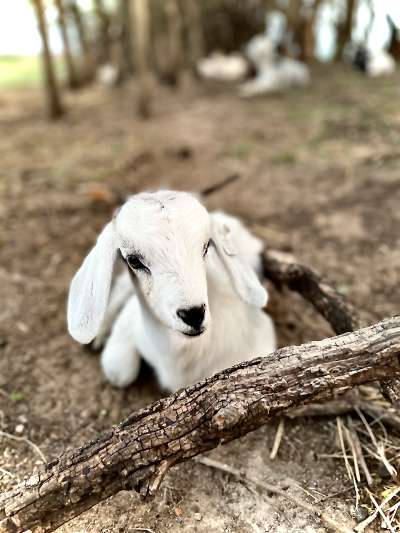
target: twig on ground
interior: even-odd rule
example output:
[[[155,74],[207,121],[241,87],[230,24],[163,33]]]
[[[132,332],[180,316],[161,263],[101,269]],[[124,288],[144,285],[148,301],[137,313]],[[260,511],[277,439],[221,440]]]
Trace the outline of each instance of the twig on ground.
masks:
[[[381,516],[387,527],[390,531],[392,533],[396,533],[394,529],[392,527],[390,522],[387,518],[385,514],[382,509],[383,505],[384,504],[379,505],[371,492],[367,489],[367,492],[371,500],[377,511]]]
[[[366,480],[368,486],[372,486],[373,480],[365,459],[365,458],[359,438],[357,432],[355,431],[353,422],[351,422],[351,426],[352,426],[350,430],[352,438],[356,451],[358,458]]]
[[[201,195],[204,196],[208,196],[217,192],[218,192],[227,186],[238,180],[241,176],[239,173],[234,173],[229,175],[221,181],[211,185],[210,186],[205,188],[201,191]]]
[[[15,478],[15,475],[3,468],[0,468],[0,473],[1,473],[8,476],[12,478]]]
[[[397,483],[399,482],[398,475],[396,469],[391,465],[386,456],[384,446],[381,444],[379,444],[372,430],[365,417],[358,407],[356,407],[357,413],[362,421],[375,448],[380,461],[382,462],[394,481]]]
[[[39,447],[26,437],[15,436],[15,435],[2,431],[0,431],[0,437],[9,438],[7,439],[13,440],[18,442],[22,442],[27,444],[40,456],[41,460],[45,463],[48,461],[42,452]]]
[[[272,449],[270,453],[270,459],[273,460],[275,459],[278,452],[283,435],[284,431],[284,418],[282,417],[279,422],[279,423],[275,436],[274,443]]]
[[[357,482],[361,481],[357,454],[356,447],[352,438],[352,435],[349,430],[347,426],[344,426],[344,434],[347,442],[350,448],[352,455],[353,462],[354,468],[355,478]]]
[[[349,478],[352,480],[354,476],[353,471],[349,462],[344,442],[343,432],[342,425],[342,421],[340,417],[337,417],[336,419],[338,435],[340,445],[345,463],[347,473]]]

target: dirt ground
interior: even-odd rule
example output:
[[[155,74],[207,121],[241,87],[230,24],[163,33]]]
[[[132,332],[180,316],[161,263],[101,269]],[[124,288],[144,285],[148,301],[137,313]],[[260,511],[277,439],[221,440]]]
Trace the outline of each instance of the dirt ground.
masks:
[[[252,101],[240,101],[232,90],[217,86],[187,87],[179,94],[158,90],[154,118],[144,123],[134,117],[134,87],[128,86],[112,91],[95,87],[68,96],[69,112],[64,121],[50,125],[43,115],[41,93],[34,91],[0,92],[0,252],[0,431],[31,440],[48,460],[90,438],[161,395],[150,371],[143,372],[138,383],[124,391],[116,390],[104,381],[97,358],[67,336],[65,320],[65,303],[69,281],[101,228],[108,220],[118,198],[142,189],[163,186],[198,191],[237,172],[241,178],[207,199],[209,208],[221,208],[243,217],[274,247],[292,250],[303,260],[326,274],[363,312],[370,322],[399,312],[400,234],[400,74],[384,80],[368,80],[346,69],[317,68],[311,89]],[[191,461],[172,470],[153,503],[141,503],[135,493],[121,493],[60,528],[63,533],[133,532],[137,528],[148,528],[155,532],[325,532],[318,520],[277,497],[255,492],[223,474]],[[311,502],[323,497],[322,507],[344,525],[355,525],[349,510],[355,499],[342,458],[337,456],[336,427],[334,418],[286,421],[284,436],[276,460],[269,459],[277,423],[268,425],[244,438],[213,451],[210,456],[245,470],[250,475],[275,484],[291,477],[298,485],[287,490]],[[281,345],[298,343],[331,335],[329,328],[299,298],[272,290],[271,312],[276,321]],[[24,441],[0,436],[0,490],[10,487],[42,461],[39,451]],[[377,488],[385,483],[374,473]]]

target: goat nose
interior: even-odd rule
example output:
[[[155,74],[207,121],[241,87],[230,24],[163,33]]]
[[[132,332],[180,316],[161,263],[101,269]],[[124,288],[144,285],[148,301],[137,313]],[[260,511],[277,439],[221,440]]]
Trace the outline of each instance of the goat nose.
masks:
[[[178,309],[177,314],[179,318],[188,325],[195,329],[200,329],[201,326],[204,320],[205,312],[205,306],[204,304],[200,306],[183,309]]]

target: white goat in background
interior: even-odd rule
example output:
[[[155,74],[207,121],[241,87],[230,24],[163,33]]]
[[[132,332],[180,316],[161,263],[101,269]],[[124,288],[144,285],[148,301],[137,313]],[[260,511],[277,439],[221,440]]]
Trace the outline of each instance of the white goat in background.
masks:
[[[384,49],[378,50],[373,50],[369,49],[364,45],[348,46],[347,57],[351,59],[353,66],[370,77],[375,77],[388,76],[396,72],[396,63],[394,58]]]
[[[304,87],[308,85],[310,81],[310,74],[307,65],[299,61],[289,58],[277,55],[274,42],[265,35],[261,34],[253,37],[246,46],[246,55],[256,68],[257,73],[255,78],[244,83],[239,88],[241,97],[251,97],[262,94],[281,91],[293,87]]]
[[[132,383],[138,375],[141,356],[152,366],[162,387],[172,391],[195,382],[233,364],[272,352],[275,348],[275,335],[272,320],[262,309],[267,304],[267,294],[256,273],[261,267],[262,242],[247,231],[240,221],[223,213],[208,213],[195,196],[184,192],[160,191],[153,193],[141,193],[130,198],[101,232],[95,245],[72,280],[68,303],[68,325],[70,334],[80,343],[90,343],[94,338],[100,345],[111,330],[101,356],[102,367],[106,377],[114,386],[125,387]],[[109,301],[115,261],[120,253],[127,266],[127,271],[118,277]]]
[[[197,71],[202,78],[212,80],[223,82],[237,82],[241,81],[246,77],[249,67],[248,63],[244,57],[239,53],[224,54],[217,51],[215,51],[208,56],[199,60],[197,66]]]

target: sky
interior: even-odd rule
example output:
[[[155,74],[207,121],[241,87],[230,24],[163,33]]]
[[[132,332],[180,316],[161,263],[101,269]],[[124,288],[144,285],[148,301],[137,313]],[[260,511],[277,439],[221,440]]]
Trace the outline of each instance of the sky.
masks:
[[[34,14],[28,0],[0,0],[0,55],[37,55],[41,49],[41,44],[36,25]],[[388,31],[385,16],[386,11],[391,13],[396,22],[400,27],[400,0],[375,0],[376,12],[376,17],[370,40],[371,48],[379,48],[383,47],[388,38]],[[317,34],[317,54],[322,59],[328,59],[333,50],[334,42],[334,34],[331,23],[335,15],[335,9],[326,5],[320,14],[320,22]],[[55,53],[60,53],[62,49],[57,27],[55,23],[56,17],[54,10],[48,8],[48,16],[50,24],[50,33],[51,47]],[[368,21],[368,10],[361,4],[358,14],[358,23],[356,27],[354,37],[362,38],[364,28]],[[90,0],[78,0],[84,8],[90,6]],[[339,2],[344,0],[335,0]]]

